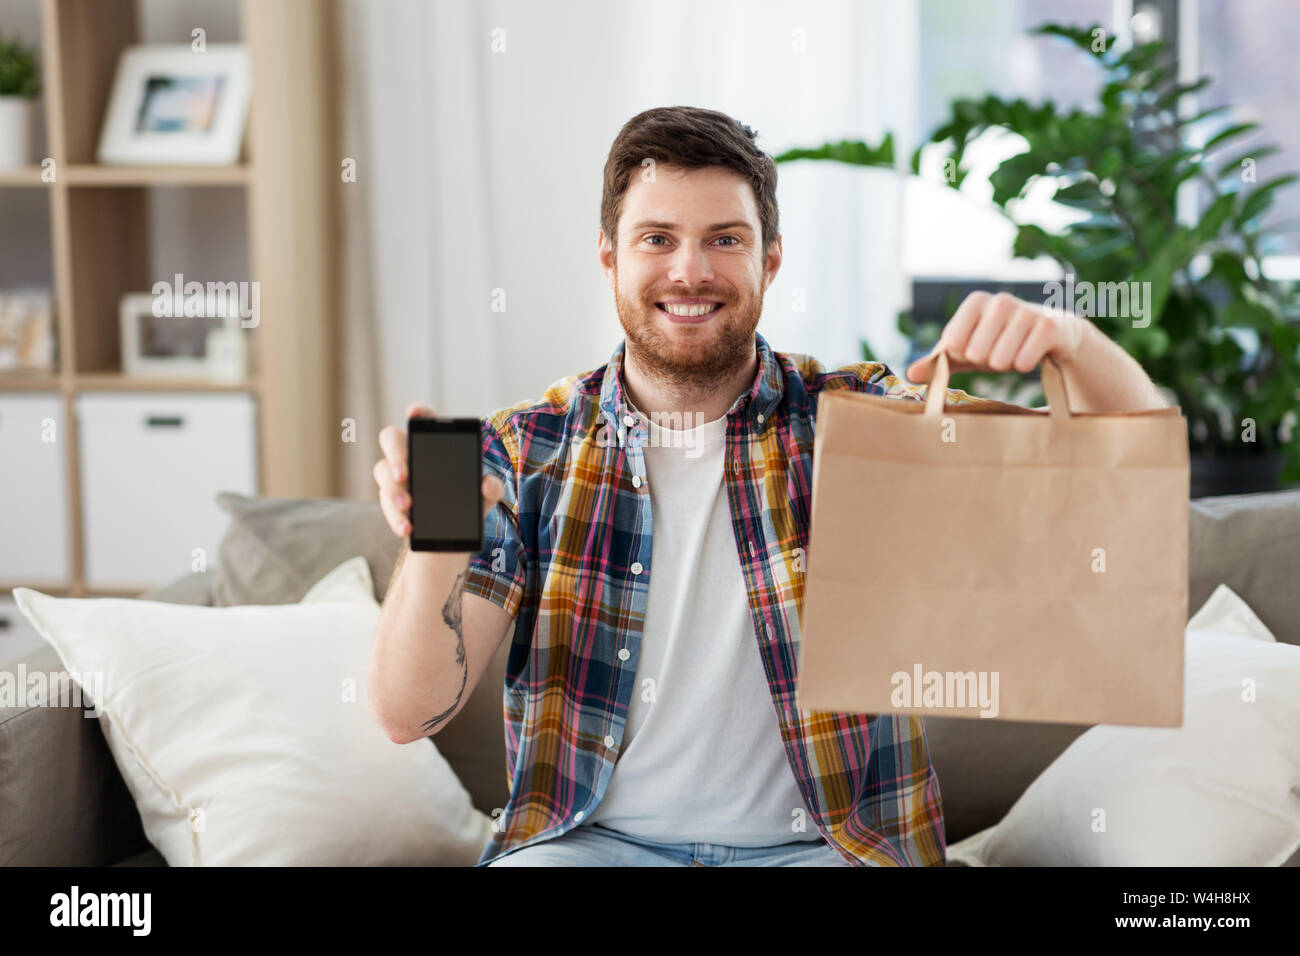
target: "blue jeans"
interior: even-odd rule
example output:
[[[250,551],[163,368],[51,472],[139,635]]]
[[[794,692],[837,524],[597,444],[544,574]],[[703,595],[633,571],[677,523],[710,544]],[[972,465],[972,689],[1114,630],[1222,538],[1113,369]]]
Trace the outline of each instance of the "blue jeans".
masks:
[[[597,824],[579,826],[561,835],[510,853],[485,865],[495,866],[852,866],[849,862],[823,839],[752,848],[703,843],[662,844],[639,839]]]

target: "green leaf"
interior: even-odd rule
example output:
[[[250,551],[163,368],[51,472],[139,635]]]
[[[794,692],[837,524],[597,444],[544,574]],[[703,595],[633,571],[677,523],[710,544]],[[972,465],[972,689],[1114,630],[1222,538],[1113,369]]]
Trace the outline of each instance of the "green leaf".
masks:
[[[1148,303],[1152,317],[1157,318],[1161,317],[1172,290],[1174,273],[1186,266],[1196,249],[1194,234],[1184,226],[1178,226],[1170,236],[1155,249],[1150,261],[1137,271],[1133,277],[1134,281],[1150,283],[1150,297]]]
[[[7,39],[0,35],[0,96],[13,96],[31,99],[40,94],[40,74],[35,47],[26,46],[19,38]]]
[[[1272,330],[1277,322],[1276,317],[1265,308],[1254,302],[1239,300],[1228,303],[1224,308],[1224,325],[1230,327],[1234,326],[1253,329],[1263,332]]]
[[[1030,181],[1045,172],[1045,163],[1041,157],[1031,152],[1024,152],[1013,156],[1003,161],[989,176],[989,181],[993,188],[993,202],[1003,207],[1008,201],[1021,195]]]
[[[1279,354],[1289,356],[1294,358],[1298,349],[1300,349],[1300,331],[1292,326],[1279,322],[1272,328],[1272,335],[1274,346]]]
[[[1219,144],[1228,140],[1245,134],[1259,128],[1260,124],[1256,122],[1246,122],[1226,127],[1208,140],[1201,149],[1203,153],[1208,153]]]
[[[1212,78],[1208,76],[1202,76],[1192,83],[1184,84],[1177,84],[1167,93],[1163,95],[1157,101],[1154,107],[1158,110],[1168,109],[1174,106],[1181,97],[1203,89],[1212,83]]]
[[[1230,336],[1225,336],[1213,344],[1211,351],[1215,367],[1236,367],[1240,365],[1244,353],[1234,338]]]
[[[1073,27],[1052,23],[1047,23],[1031,30],[1031,34],[1046,36],[1054,36],[1064,39],[1096,59],[1103,59],[1114,39],[1111,32],[1098,23],[1088,27]],[[1097,30],[1101,30],[1106,49],[1100,52],[1093,50],[1094,40]]]
[[[1223,164],[1219,172],[1214,175],[1217,180],[1231,177],[1239,177],[1242,171],[1242,163],[1249,159],[1257,162],[1261,158],[1279,153],[1281,149],[1275,144],[1267,144],[1254,149],[1250,150]]]
[[[1117,82],[1112,82],[1103,86],[1100,100],[1103,107],[1107,112],[1116,113],[1121,112],[1123,108],[1125,95],[1128,91],[1124,84]]]
[[[1223,105],[1205,110],[1190,117],[1184,118],[1179,118],[1175,123],[1176,126],[1188,126],[1202,121],[1212,116],[1216,116],[1222,113],[1230,111],[1233,107],[1230,105]]]
[[[1216,279],[1222,282],[1237,297],[1241,296],[1239,291],[1250,285],[1250,280],[1246,272],[1242,258],[1239,254],[1228,252],[1218,252],[1211,257],[1211,265],[1206,276],[1207,281]]]
[[[1124,233],[1110,239],[1102,241],[1088,243],[1077,251],[1072,258],[1073,262],[1080,266],[1098,262],[1116,253],[1131,249],[1132,245],[1130,237]]]
[[[1237,225],[1242,225],[1264,212],[1270,205],[1275,191],[1300,179],[1300,174],[1289,174],[1274,179],[1259,186],[1247,197],[1236,219]]]
[[[1121,171],[1126,161],[1120,150],[1114,147],[1107,147],[1095,161],[1093,171],[1099,181],[1109,179]]]
[[[1160,358],[1168,352],[1171,342],[1170,334],[1162,327],[1153,325],[1144,329],[1137,330],[1145,334],[1142,340],[1142,347],[1146,354],[1153,358]]]
[[[1233,211],[1236,199],[1235,194],[1228,193],[1220,196],[1213,201],[1204,214],[1196,228],[1197,239],[1201,242],[1206,242],[1216,236]]]
[[[983,124],[985,120],[980,106],[972,100],[957,100],[952,105],[954,119],[960,122],[975,125]]]
[[[845,140],[811,148],[796,148],[788,150],[775,157],[777,163],[788,162],[802,159],[832,161],[855,165],[894,168],[894,148],[892,132],[886,134],[879,147],[873,147],[860,140]]]
[[[1042,228],[1035,224],[1026,224],[1019,226],[1012,248],[1013,256],[1021,258],[1032,259],[1049,252],[1049,243],[1047,234]]]

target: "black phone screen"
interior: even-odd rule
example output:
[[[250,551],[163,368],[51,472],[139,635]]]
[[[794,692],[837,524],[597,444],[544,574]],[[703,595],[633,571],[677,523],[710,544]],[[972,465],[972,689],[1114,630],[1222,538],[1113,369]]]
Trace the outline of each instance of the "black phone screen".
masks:
[[[482,510],[481,495],[480,424],[477,419],[445,419],[413,418],[408,421],[408,450],[411,534],[410,548],[416,551],[457,551],[476,552],[482,549]]]

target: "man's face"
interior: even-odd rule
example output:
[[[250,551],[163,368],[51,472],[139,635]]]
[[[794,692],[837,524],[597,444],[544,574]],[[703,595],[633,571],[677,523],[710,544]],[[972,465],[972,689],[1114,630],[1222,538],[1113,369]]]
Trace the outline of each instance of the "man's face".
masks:
[[[627,191],[618,228],[617,259],[607,237],[601,236],[601,261],[613,289],[629,352],[646,372],[666,382],[691,386],[708,385],[752,359],[754,331],[761,315],[763,295],[781,263],[780,241],[773,244],[765,264],[756,198],[746,179],[723,167],[687,170],[659,165],[652,181],[635,174]]]

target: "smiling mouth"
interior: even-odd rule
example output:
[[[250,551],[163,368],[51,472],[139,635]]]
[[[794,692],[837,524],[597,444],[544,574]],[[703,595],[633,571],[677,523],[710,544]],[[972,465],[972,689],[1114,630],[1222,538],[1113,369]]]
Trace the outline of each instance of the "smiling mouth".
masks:
[[[665,303],[659,302],[655,304],[656,310],[674,322],[679,323],[692,324],[705,322],[726,306],[724,302],[713,302],[693,304],[672,304],[671,311]]]

